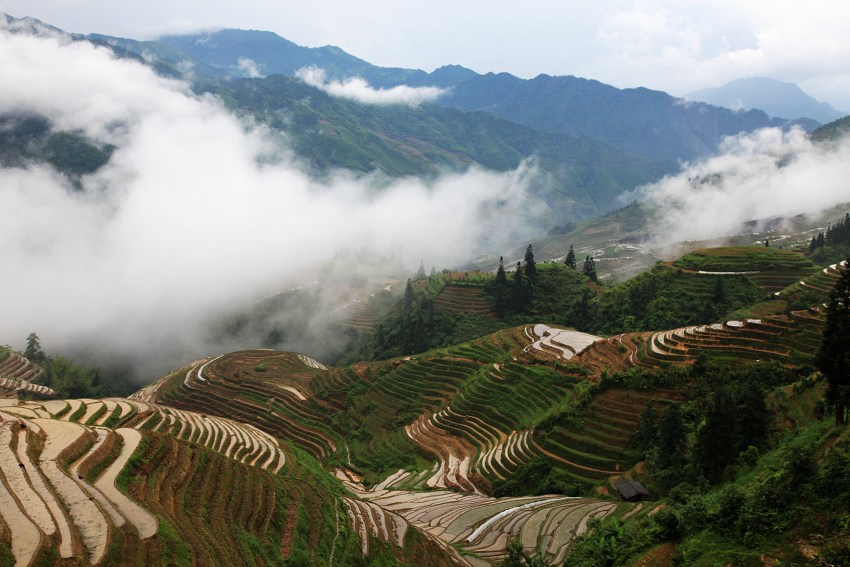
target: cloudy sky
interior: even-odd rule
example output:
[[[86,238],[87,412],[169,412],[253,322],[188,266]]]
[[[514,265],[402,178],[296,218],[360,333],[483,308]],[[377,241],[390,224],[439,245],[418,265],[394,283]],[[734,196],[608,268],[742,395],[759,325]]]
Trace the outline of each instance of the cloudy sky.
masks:
[[[746,76],[765,76],[797,83],[812,96],[850,112],[850,3],[820,0],[805,2],[782,0],[713,0],[696,3],[671,0],[553,2],[546,0],[506,1],[502,0],[424,1],[374,0],[318,0],[308,3],[298,0],[247,0],[232,2],[153,0],[0,0],[0,9],[16,17],[33,16],[71,32],[96,32],[135,38],[149,38],[165,32],[188,31],[214,27],[270,30],[305,46],[336,45],[377,65],[432,69],[448,63],[462,64],[479,72],[507,71],[526,78],[539,74],[587,76],[620,87],[647,86],[679,95]]]

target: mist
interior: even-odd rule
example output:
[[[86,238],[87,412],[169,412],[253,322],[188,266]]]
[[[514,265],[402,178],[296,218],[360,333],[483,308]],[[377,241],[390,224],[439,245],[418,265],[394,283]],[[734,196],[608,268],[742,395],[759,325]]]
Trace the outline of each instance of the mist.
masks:
[[[194,96],[186,84],[161,78],[140,63],[117,59],[107,49],[61,38],[37,38],[0,31],[0,59],[3,63],[4,88],[0,90],[0,113],[38,113],[51,119],[55,129],[81,132],[92,142],[117,146],[106,166],[83,178],[77,191],[68,179],[45,165],[0,169],[0,200],[5,214],[1,227],[0,292],[6,300],[0,320],[0,341],[21,350],[27,334],[37,331],[48,353],[87,353],[98,360],[129,365],[142,382],[199,356],[218,353],[207,327],[218,315],[284,289],[307,283],[329,266],[340,249],[357,250],[364,255],[392,258],[411,271],[424,259],[427,265],[448,266],[505,245],[523,225],[528,205],[526,189],[536,172],[524,164],[512,172],[495,173],[478,169],[441,175],[434,179],[391,179],[340,171],[316,181],[275,134],[232,116],[216,98]]]
[[[324,70],[310,65],[296,71],[295,76],[305,83],[321,90],[332,96],[356,101],[365,104],[377,104],[381,105],[394,104],[403,104],[415,107],[424,102],[433,101],[445,93],[446,89],[435,87],[413,87],[405,85],[401,85],[386,89],[376,89],[370,86],[368,82],[359,77],[348,78],[344,81],[328,81]]]
[[[635,198],[646,199],[657,212],[654,227],[656,247],[683,241],[716,239],[739,234],[747,221],[793,216],[802,213],[818,213],[839,203],[850,201],[850,139],[846,138],[837,142],[813,143],[804,131],[797,129],[786,132],[771,128],[727,138],[716,156],[685,165],[675,174],[623,196],[625,203]]]

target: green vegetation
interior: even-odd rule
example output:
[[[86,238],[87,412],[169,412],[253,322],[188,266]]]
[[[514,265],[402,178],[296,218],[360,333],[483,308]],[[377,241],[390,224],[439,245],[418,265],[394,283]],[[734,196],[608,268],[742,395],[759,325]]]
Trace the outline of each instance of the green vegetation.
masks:
[[[33,332],[28,335],[23,356],[41,367],[43,371],[36,381],[55,390],[60,397],[67,398],[81,398],[86,397],[93,398],[128,395],[134,390],[135,386],[129,383],[98,370],[85,368],[70,360],[59,356],[48,356],[42,348],[38,335]],[[0,356],[0,360],[5,357]]]
[[[521,465],[516,469],[508,480],[494,482],[494,497],[551,494],[561,494],[574,496],[583,495],[589,491],[590,485],[577,480],[561,469],[553,467],[552,461],[541,457],[536,457],[530,461]]]
[[[844,269],[830,295],[830,299],[826,311],[826,323],[821,346],[816,359],[817,366],[828,382],[827,398],[834,406],[836,425],[844,425],[846,421],[846,411],[850,404],[850,267]]]
[[[414,109],[398,105],[364,105],[328,95],[295,79],[277,74],[261,79],[222,80],[197,77],[195,91],[215,93],[234,109],[251,115],[275,129],[283,130],[291,137],[297,153],[322,172],[341,167],[366,172],[378,170],[393,176],[416,175],[432,176],[446,169],[462,170],[474,164],[498,171],[514,170],[525,159],[533,155],[537,165],[554,182],[534,186],[532,190],[537,198],[549,205],[550,213],[540,222],[562,224],[606,211],[614,198],[625,190],[657,179],[677,168],[674,161],[658,161],[622,151],[603,143],[565,133],[543,133],[505,120],[483,112],[467,112],[426,103]]]
[[[41,365],[44,371],[38,381],[43,384],[57,391],[60,397],[69,398],[78,398],[87,397],[96,398],[128,394],[132,389],[132,385],[120,382],[96,369],[86,369],[69,360],[59,356],[48,357]]]
[[[846,213],[845,217],[837,222],[829,225],[826,231],[822,231],[813,237],[809,245],[809,251],[813,261],[825,264],[847,259],[850,255],[850,213]]]
[[[750,304],[764,297],[764,292],[743,275],[723,276],[709,276],[689,273],[659,264],[652,269],[603,293],[586,307],[574,311],[571,318],[577,328],[603,334],[672,328],[689,325],[718,322],[726,313]]]

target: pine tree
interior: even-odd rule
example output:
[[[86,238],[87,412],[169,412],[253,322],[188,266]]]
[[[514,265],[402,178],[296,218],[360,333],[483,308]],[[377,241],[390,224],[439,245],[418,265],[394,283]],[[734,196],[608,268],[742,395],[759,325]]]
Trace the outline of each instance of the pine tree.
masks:
[[[658,454],[656,462],[657,468],[665,473],[661,476],[668,487],[676,484],[681,478],[681,473],[687,461],[685,454],[687,447],[687,432],[684,425],[679,406],[672,403],[667,409],[661,419],[658,429]]]
[[[411,279],[408,279],[405,289],[404,300],[404,307],[408,308],[413,304],[414,294]]]
[[[850,266],[841,270],[841,275],[831,293],[826,313],[826,321],[821,346],[815,361],[816,366],[826,378],[828,385],[827,398],[830,403],[834,404],[836,425],[844,425],[846,408],[850,402]]]
[[[41,347],[39,336],[34,332],[27,337],[27,345],[25,350],[23,356],[32,362],[37,363],[45,362],[46,356]]]
[[[537,270],[535,261],[534,257],[533,248],[530,243],[527,247],[525,254],[525,274],[527,278],[530,282],[535,280],[537,276]]]
[[[503,287],[506,285],[507,281],[506,273],[504,267],[504,263],[503,258],[501,255],[499,261],[499,266],[497,270],[494,283],[498,287]]]
[[[698,431],[694,448],[694,460],[697,467],[706,479],[711,483],[715,483],[720,480],[726,467],[734,462],[737,456],[735,442],[736,417],[735,407],[731,398],[727,392],[717,391],[714,396],[703,425]]]
[[[433,277],[437,275],[437,270],[436,272],[435,266],[432,265],[432,270],[431,268],[430,276]]]
[[[565,260],[565,264],[571,268],[576,270],[576,258],[573,246],[571,244],[568,253]]]
[[[591,255],[587,255],[583,267],[583,273],[593,281],[595,282],[599,280],[598,279],[595,268],[595,263]]]
[[[507,286],[508,288],[506,273],[504,267],[503,259],[500,255],[499,264],[493,284],[494,309],[495,309],[497,315],[501,317],[505,314],[507,306]]]
[[[514,311],[518,312],[522,312],[525,310],[527,298],[526,293],[526,284],[522,268],[521,263],[517,262],[511,289],[511,304]]]
[[[424,261],[420,260],[420,265],[417,271],[416,275],[416,279],[422,279],[426,278],[426,274],[424,265]]]

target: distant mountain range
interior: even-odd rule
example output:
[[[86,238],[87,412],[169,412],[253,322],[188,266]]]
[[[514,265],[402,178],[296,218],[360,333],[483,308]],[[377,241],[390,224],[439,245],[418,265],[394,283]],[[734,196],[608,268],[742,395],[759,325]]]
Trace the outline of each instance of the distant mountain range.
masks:
[[[809,118],[824,123],[843,117],[846,113],[837,110],[827,103],[818,101],[806,93],[795,84],[764,77],[751,77],[734,80],[720,87],[701,89],[685,96],[688,100],[699,101],[729,108],[747,110],[756,108],[764,111],[773,117],[782,117]]]
[[[236,112],[247,114],[272,127],[286,132],[297,153],[319,172],[341,167],[364,172],[380,171],[389,176],[430,176],[446,170],[462,170],[474,164],[500,172],[516,168],[523,160],[531,159],[541,173],[531,190],[547,205],[548,227],[597,215],[619,206],[618,195],[677,170],[681,160],[693,160],[716,152],[723,137],[768,126],[789,127],[796,123],[810,130],[820,125],[812,120],[784,120],[760,110],[734,110],[700,102],[692,102],[646,88],[620,89],[593,80],[543,75],[527,80],[505,73],[482,75],[458,65],[447,65],[429,73],[415,69],[377,67],[334,46],[305,48],[270,32],[227,29],[208,33],[163,37],[156,41],[141,41],[95,34],[66,36],[111,48],[118,57],[131,58],[153,67],[159,74],[190,80],[195,91],[217,94]],[[324,70],[329,81],[360,76],[376,88],[438,86],[448,91],[435,102],[412,107],[401,105],[368,105],[331,96],[292,77],[301,68],[312,65]],[[43,141],[39,151],[18,150],[8,135],[0,154],[5,163],[19,163],[22,158],[62,161]],[[0,24],[18,33],[55,35],[66,33],[31,18],[16,19],[4,15]],[[95,165],[110,153],[92,141],[77,140],[60,146],[86,149],[85,167]],[[14,116],[3,117],[11,125],[33,124]]]
[[[466,110],[481,110],[542,132],[556,132],[595,138],[627,151],[662,160],[691,160],[712,153],[723,137],[768,126],[789,127],[797,123],[809,131],[820,125],[812,120],[794,120],[798,115],[771,115],[759,110],[740,111],[699,103],[688,103],[662,92],[644,88],[620,89],[593,80],[542,75],[526,81],[507,73],[481,75],[461,66],[444,66],[430,73],[415,69],[377,67],[334,46],[311,48],[299,46],[271,32],[227,29],[208,33],[162,37],[155,43],[186,55],[186,61],[198,62],[198,72],[221,77],[248,77],[253,70],[265,76],[275,74],[291,76],[301,67],[314,66],[324,69],[329,79],[361,77],[378,89],[404,84],[411,86],[435,86],[450,88],[450,92],[437,100],[438,104]],[[140,46],[121,45],[138,52]],[[251,72],[244,64],[251,61]]]

